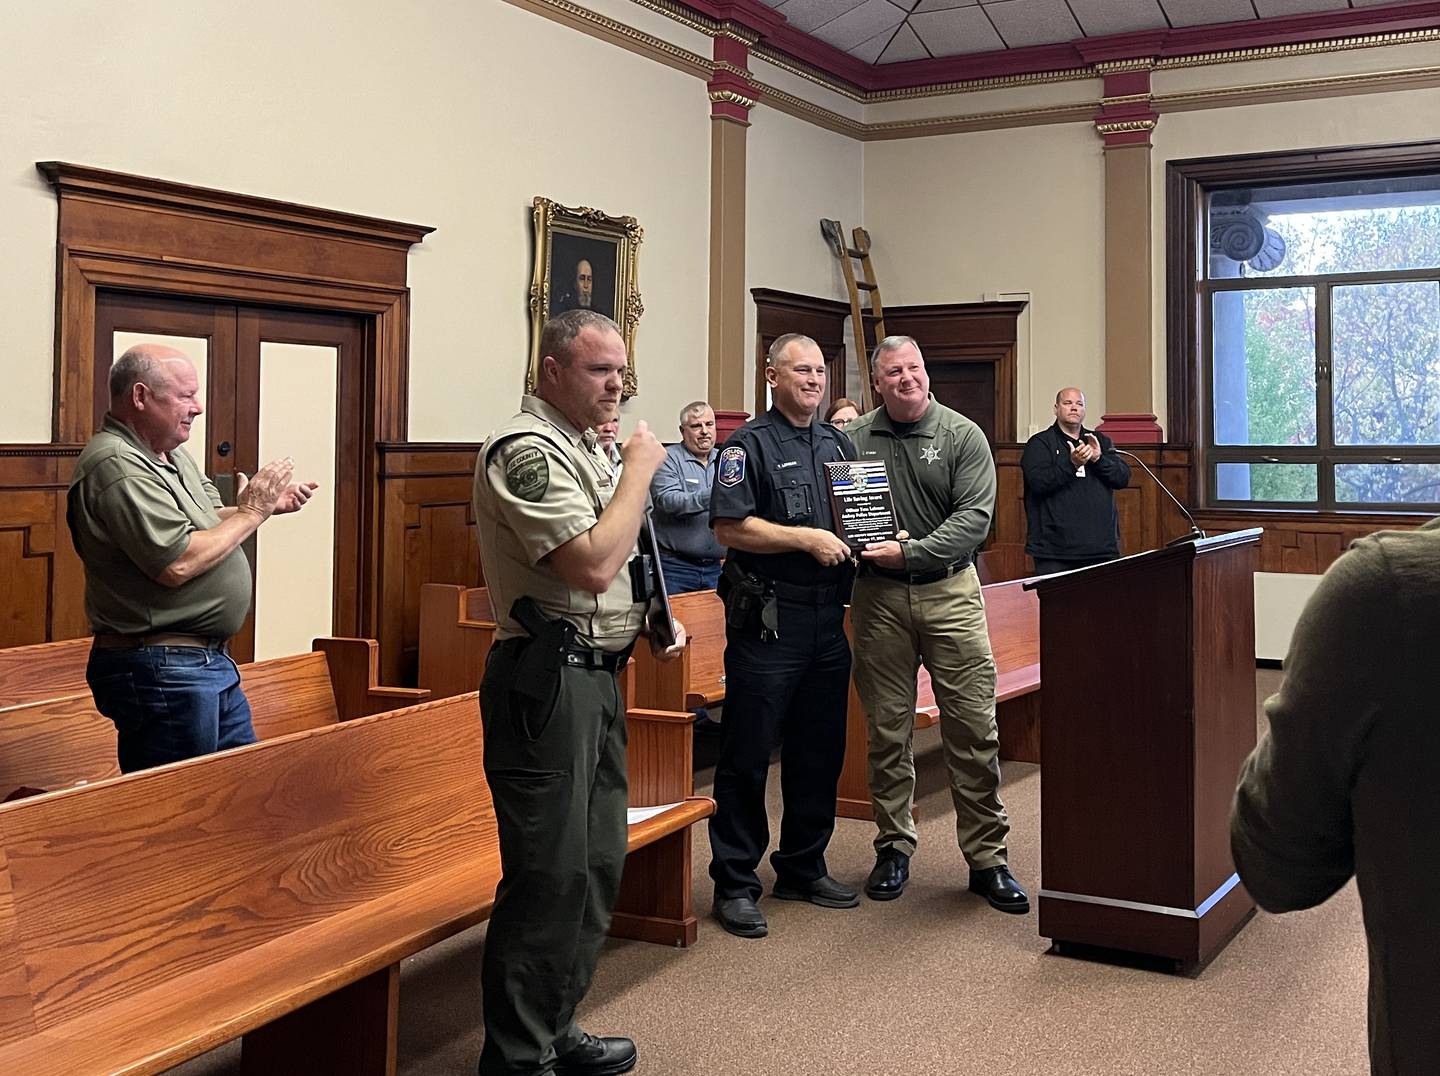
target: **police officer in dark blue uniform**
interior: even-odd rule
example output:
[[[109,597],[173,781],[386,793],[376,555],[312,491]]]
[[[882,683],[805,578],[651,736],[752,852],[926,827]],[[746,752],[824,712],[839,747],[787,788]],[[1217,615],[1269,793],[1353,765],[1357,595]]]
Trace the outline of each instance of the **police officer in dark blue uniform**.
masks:
[[[856,907],[858,893],[828,877],[824,854],[833,831],[836,789],[843,759],[851,656],[843,622],[852,573],[849,547],[834,534],[824,463],[855,458],[848,437],[816,416],[824,398],[825,360],[813,339],[788,333],[770,347],[766,371],[773,408],[735,432],[720,452],[710,508],[712,528],[730,554],[718,589],[727,611],[726,682],[722,745],[713,787],[718,809],[710,822],[716,918],[727,931],[746,938],[764,937],[769,928],[756,903],[762,892],[755,870],[770,841],[764,793],[771,752],[778,737],[782,742],[783,817],[778,848],[771,858],[777,877],[772,896],[834,908]]]

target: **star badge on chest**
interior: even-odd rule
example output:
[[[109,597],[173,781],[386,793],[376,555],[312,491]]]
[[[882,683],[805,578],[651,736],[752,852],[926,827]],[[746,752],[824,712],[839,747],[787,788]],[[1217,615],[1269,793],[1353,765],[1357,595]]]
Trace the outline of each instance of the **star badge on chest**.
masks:
[[[937,446],[931,445],[921,450],[920,457],[928,464],[935,462],[940,459],[940,451]]]

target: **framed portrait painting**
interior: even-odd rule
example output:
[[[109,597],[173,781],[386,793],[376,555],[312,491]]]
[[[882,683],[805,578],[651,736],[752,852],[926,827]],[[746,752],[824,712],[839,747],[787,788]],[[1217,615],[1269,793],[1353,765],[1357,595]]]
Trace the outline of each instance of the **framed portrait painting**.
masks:
[[[592,309],[613,319],[619,325],[629,357],[622,392],[625,398],[635,395],[638,387],[635,366],[634,338],[643,307],[637,285],[637,258],[644,231],[633,217],[617,217],[589,207],[566,207],[543,197],[533,199],[533,221],[535,245],[534,274],[530,293],[531,351],[526,380],[527,393],[535,388],[540,359],[539,348],[542,325],[548,318],[571,309]]]

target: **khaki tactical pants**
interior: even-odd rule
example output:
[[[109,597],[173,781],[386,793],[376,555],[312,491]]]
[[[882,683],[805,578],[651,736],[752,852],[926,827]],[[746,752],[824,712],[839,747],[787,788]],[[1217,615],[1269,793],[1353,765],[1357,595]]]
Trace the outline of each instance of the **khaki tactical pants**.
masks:
[[[869,724],[869,783],[878,832],[875,842],[876,851],[889,847],[913,855],[918,843],[912,812],[915,778],[912,743],[916,702],[916,676],[922,660],[929,672],[940,713],[941,735],[954,803],[959,846],[972,870],[1005,864],[1009,823],[999,792],[998,738],[994,700],[996,677],[978,576],[972,567],[949,578],[919,586],[866,574],[855,581],[852,603],[855,684]]]

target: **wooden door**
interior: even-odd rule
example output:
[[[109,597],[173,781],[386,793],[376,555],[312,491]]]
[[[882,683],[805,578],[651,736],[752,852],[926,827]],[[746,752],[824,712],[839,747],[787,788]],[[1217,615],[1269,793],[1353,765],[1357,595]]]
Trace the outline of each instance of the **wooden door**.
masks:
[[[108,407],[108,389],[103,388],[110,364],[128,347],[145,339],[169,344],[188,355],[200,375],[205,413],[196,420],[187,449],[216,484],[227,503],[233,503],[236,472],[250,475],[272,457],[294,455],[297,480],[315,480],[321,488],[302,514],[268,522],[244,547],[256,585],[250,615],[230,645],[237,662],[307,650],[314,635],[358,633],[363,474],[361,446],[365,431],[364,323],[355,317],[101,291],[96,305],[96,429]]]

